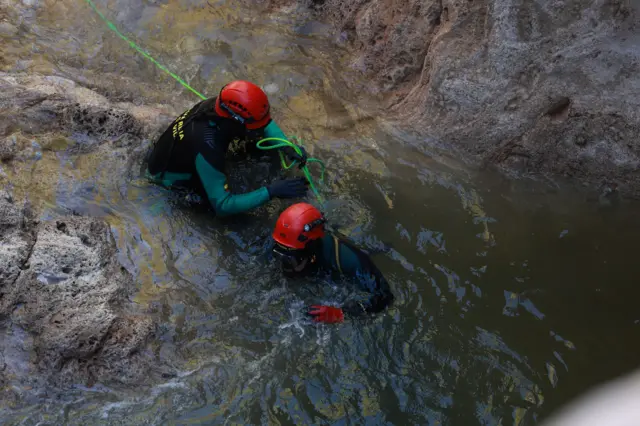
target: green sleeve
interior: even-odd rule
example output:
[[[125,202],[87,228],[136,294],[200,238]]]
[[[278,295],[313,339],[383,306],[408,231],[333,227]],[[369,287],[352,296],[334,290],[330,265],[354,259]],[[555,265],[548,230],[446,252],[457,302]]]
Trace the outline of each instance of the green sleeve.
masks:
[[[272,121],[265,127],[264,132],[264,138],[277,138],[288,139],[287,137],[281,129],[274,120],[270,120]]]
[[[225,188],[226,184],[226,176],[207,162],[201,154],[197,154],[195,162],[196,170],[206,192],[209,201],[219,216],[226,216],[244,212],[260,206],[268,202],[270,198],[269,193],[266,187],[244,194],[232,194]]]

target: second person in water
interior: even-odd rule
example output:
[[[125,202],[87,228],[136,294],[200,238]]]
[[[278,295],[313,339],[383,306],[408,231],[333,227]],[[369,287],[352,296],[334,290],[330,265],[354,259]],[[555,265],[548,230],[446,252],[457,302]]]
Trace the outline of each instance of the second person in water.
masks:
[[[271,118],[269,101],[263,90],[251,82],[238,80],[224,86],[217,97],[200,102],[174,120],[157,141],[148,159],[147,170],[152,180],[167,187],[182,187],[194,190],[207,199],[217,215],[226,216],[241,213],[263,205],[273,198],[301,198],[307,193],[308,182],[301,177],[275,181],[268,185],[248,193],[236,194],[230,190],[224,170],[226,153],[233,140],[254,140],[271,137],[286,139],[285,134]],[[306,153],[301,146],[302,156],[298,155],[293,148],[284,148],[285,155],[292,161],[296,160],[302,163],[306,160]]]
[[[367,293],[367,297],[358,300],[352,299],[339,307],[324,305],[312,305],[307,313],[317,322],[334,323],[343,321],[346,315],[353,318],[367,314],[380,312],[389,306],[394,299],[388,282],[366,253],[345,239],[325,229],[325,219],[322,213],[312,205],[305,203],[298,203],[287,208],[279,217],[272,235],[274,242],[273,253],[279,260],[281,268],[286,275],[294,277],[306,276],[319,272],[328,272],[341,282],[346,278],[355,280],[359,290]]]

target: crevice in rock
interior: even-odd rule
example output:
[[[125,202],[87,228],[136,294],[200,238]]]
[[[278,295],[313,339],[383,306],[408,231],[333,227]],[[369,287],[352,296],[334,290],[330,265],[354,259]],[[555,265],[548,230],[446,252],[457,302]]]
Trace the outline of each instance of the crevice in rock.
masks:
[[[25,259],[20,266],[20,271],[16,277],[11,283],[9,287],[10,288],[15,285],[15,284],[20,278],[25,270],[29,269],[30,260],[37,242],[37,232],[32,232],[33,241],[31,245],[29,246],[29,250],[27,255]]]
[[[44,95],[40,97],[37,97],[34,99],[22,105],[21,108],[25,109],[29,109],[41,104],[50,98],[49,97],[48,95]]]
[[[100,340],[97,344],[93,343],[95,346],[94,350],[85,356],[78,359],[83,359],[87,361],[91,361],[103,352],[106,343],[112,334],[112,330],[114,326],[117,322],[117,318],[111,320],[106,331],[103,335]],[[92,346],[91,338],[88,343]]]
[[[551,119],[558,120],[566,118],[568,115],[569,109],[571,104],[571,100],[567,97],[561,97],[556,99],[546,111],[545,115],[550,117]]]
[[[516,149],[522,147],[519,143],[522,137],[518,137],[507,141],[499,146],[486,156],[483,162],[483,166],[487,166],[491,164],[498,164],[502,163],[506,160],[513,155]]]
[[[68,233],[67,226],[65,222],[57,221],[56,224],[56,228],[60,231],[68,235]]]

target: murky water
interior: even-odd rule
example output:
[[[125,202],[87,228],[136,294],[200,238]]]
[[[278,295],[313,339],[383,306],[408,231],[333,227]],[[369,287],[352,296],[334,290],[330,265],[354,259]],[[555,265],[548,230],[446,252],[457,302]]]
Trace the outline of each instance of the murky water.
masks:
[[[367,83],[347,71],[343,53],[320,24],[299,22],[287,16],[274,17],[222,1],[140,2],[98,1],[105,14],[164,63],[204,93],[214,94],[225,81],[240,77],[252,79],[269,90],[275,117],[287,132],[303,136],[313,154],[328,163],[325,211],[335,226],[369,251],[392,285],[397,303],[378,317],[331,326],[309,324],[300,318],[299,307],[317,299],[336,300],[340,292],[322,282],[286,282],[262,256],[271,227],[285,203],[277,201],[248,215],[224,221],[210,218],[205,211],[187,209],[174,195],[146,183],[127,162],[109,158],[108,149],[81,155],[70,149],[82,136],[69,134],[31,163],[5,171],[16,185],[44,204],[44,214],[71,209],[105,218],[113,227],[123,264],[134,274],[140,287],[135,302],[151,308],[161,323],[156,354],[179,367],[182,373],[158,387],[130,390],[80,386],[60,400],[38,400],[19,408],[3,410],[6,424],[326,424],[531,425],[587,387],[636,367],[639,326],[636,249],[640,234],[637,204],[587,196],[575,190],[509,181],[493,174],[471,170],[439,154],[422,150],[409,136],[355,107],[367,101],[345,91],[345,80],[354,85]],[[3,36],[5,69],[59,74],[84,83],[117,100],[172,104],[178,112],[198,100],[162,74],[112,34],[83,1],[32,2],[17,33]],[[265,160],[258,156],[238,165],[233,177],[237,186],[254,187],[270,179]]]

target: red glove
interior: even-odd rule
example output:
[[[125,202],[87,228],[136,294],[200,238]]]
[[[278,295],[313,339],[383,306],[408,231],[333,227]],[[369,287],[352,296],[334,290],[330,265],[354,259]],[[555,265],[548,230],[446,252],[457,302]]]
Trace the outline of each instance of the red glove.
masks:
[[[313,316],[315,322],[335,323],[344,321],[344,314],[342,309],[329,306],[323,306],[313,305],[309,311],[309,315]]]

